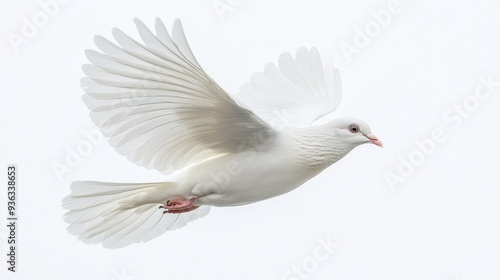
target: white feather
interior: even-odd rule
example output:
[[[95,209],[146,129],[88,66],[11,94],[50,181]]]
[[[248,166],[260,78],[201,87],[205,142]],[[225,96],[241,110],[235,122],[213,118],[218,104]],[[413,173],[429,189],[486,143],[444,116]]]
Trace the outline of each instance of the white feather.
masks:
[[[332,112],[338,107],[341,97],[340,76],[329,60],[322,59],[316,49],[299,49],[294,59],[289,53],[281,55],[277,65],[270,63],[266,65],[263,72],[253,74],[250,82],[242,86],[239,97],[254,108],[261,118],[238,104],[205,73],[195,58],[186,40],[180,21],[176,20],[171,38],[162,22],[156,19],[156,36],[140,21],[135,19],[142,42],[138,42],[117,29],[112,30],[117,44],[99,36],[94,39],[101,52],[87,50],[86,54],[91,64],[82,66],[86,76],[81,83],[86,93],[82,99],[91,111],[90,116],[117,152],[139,165],[165,173],[180,170],[161,183],[131,183],[73,182],[70,193],[62,202],[68,211],[65,216],[69,231],[87,243],[102,243],[104,247],[115,248],[150,240],[169,230],[177,229],[207,214],[210,208],[205,205],[222,206],[234,206],[256,202],[286,193],[296,188],[341,158],[358,145],[371,142],[382,145],[363,121],[351,118],[338,119],[327,124],[302,128],[288,128],[278,131],[269,126],[285,114],[285,126],[308,126],[320,117]],[[197,207],[180,209],[191,212],[179,214],[164,213],[159,207],[172,199],[188,199]],[[348,128],[357,123],[359,132],[350,132]]]
[[[280,56],[278,63],[279,67],[272,63],[266,65],[263,72],[258,72],[252,75],[251,81],[242,86],[237,96],[237,100],[247,105],[261,118],[271,124],[298,127],[305,127],[310,125],[319,118],[335,111],[340,103],[341,95],[341,88],[339,72],[334,68],[329,59],[321,58],[316,48],[311,48],[308,52],[307,48],[299,48],[294,59],[290,53],[285,53]]]
[[[69,211],[65,215],[64,220],[69,223],[68,230],[72,234],[77,235],[79,239],[87,243],[103,243],[103,247],[117,248],[140,242],[144,242],[160,235],[168,230],[173,230],[183,227],[189,222],[205,216],[209,211],[209,207],[205,206],[188,213],[176,214],[163,214],[163,210],[158,208],[159,201],[163,200],[173,192],[175,187],[173,183],[119,184],[88,181],[84,182],[73,182],[71,187],[72,193],[63,200],[63,207]]]
[[[118,152],[137,164],[149,168],[153,168],[166,174],[213,156],[225,153],[239,152],[247,148],[240,144],[254,134],[264,132],[272,136],[273,129],[247,109],[241,107],[202,70],[190,50],[179,22],[174,23],[174,41],[169,36],[160,20],[156,22],[157,36],[150,32],[142,22],[137,19],[135,21],[144,44],[134,40],[118,29],[113,29],[113,35],[119,46],[101,37],[96,37],[95,41],[102,53],[91,51],[85,52],[93,65],[84,65],[83,70],[88,77],[82,80],[82,86],[86,93],[83,100],[91,111],[91,118],[99,127],[105,136],[109,137],[110,143]]]

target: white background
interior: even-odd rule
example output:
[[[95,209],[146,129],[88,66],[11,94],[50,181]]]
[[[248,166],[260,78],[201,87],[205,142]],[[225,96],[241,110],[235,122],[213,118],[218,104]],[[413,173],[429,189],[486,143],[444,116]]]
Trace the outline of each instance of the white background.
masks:
[[[498,173],[500,88],[475,104],[472,96],[482,76],[500,81],[500,2],[492,0],[462,1],[400,0],[389,22],[377,32],[373,14],[387,9],[389,0],[343,1],[188,0],[184,1],[72,1],[59,7],[27,42],[14,47],[8,38],[14,34],[22,36],[23,18],[33,21],[33,16],[43,10],[37,1],[4,2],[0,10],[1,34],[0,170],[1,182],[5,186],[7,164],[16,163],[19,170],[18,273],[6,272],[7,227],[0,226],[1,279],[90,279],[94,280],[155,279],[380,279],[477,280],[500,279],[500,195]],[[370,144],[359,147],[342,160],[296,190],[284,196],[251,205],[232,208],[213,208],[208,216],[180,230],[167,233],[149,242],[115,250],[81,243],[65,231],[61,199],[69,193],[69,184],[75,180],[95,180],[125,182],[162,180],[163,175],[137,167],[119,155],[104,141],[98,143],[82,161],[59,180],[52,168],[54,163],[66,164],[68,150],[87,140],[82,132],[95,128],[82,101],[79,80],[83,75],[80,66],[86,62],[83,51],[94,46],[92,36],[99,34],[109,38],[114,26],[137,38],[132,19],[136,16],[153,28],[155,17],[160,17],[170,29],[175,18],[181,18],[190,45],[200,64],[227,91],[235,93],[253,72],[260,71],[267,62],[276,61],[280,53],[294,50],[301,46],[316,47],[333,58],[343,77],[344,97],[336,116],[353,116],[365,119],[385,145],[384,150]],[[397,176],[402,159],[420,153],[415,142],[430,137],[435,129],[441,129],[447,138],[424,157],[413,172],[392,188],[386,179],[388,171]],[[338,248],[319,261],[314,254],[321,244],[320,240],[335,240]],[[468,102],[467,116],[446,121],[442,116],[464,101]],[[368,43],[355,45],[356,28],[363,29],[372,27]],[[356,54],[347,57],[340,48],[348,44],[359,49]],[[229,4],[232,8],[218,15],[215,4]],[[1,213],[5,213],[6,193],[1,192]],[[292,273],[295,265],[302,270],[302,275]]]

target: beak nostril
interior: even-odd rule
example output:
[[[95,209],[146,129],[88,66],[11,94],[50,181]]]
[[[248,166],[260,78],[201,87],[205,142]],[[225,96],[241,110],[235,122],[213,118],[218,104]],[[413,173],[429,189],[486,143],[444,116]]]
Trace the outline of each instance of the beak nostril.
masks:
[[[380,147],[383,147],[383,143],[373,134],[369,134],[365,135],[370,141],[372,143]]]

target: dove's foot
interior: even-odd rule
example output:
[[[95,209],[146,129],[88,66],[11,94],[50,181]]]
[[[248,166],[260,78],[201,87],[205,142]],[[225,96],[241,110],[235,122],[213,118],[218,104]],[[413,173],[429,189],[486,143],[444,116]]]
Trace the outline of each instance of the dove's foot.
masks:
[[[180,199],[176,199],[168,200],[166,204],[165,204],[159,207],[165,209],[164,213],[173,213],[171,214],[188,212],[196,209],[200,207],[194,205],[195,199],[182,198]]]

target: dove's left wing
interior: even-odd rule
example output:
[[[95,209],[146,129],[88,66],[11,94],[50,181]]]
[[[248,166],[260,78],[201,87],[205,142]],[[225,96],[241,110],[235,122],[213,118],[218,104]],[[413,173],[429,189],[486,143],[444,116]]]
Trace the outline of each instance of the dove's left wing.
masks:
[[[223,153],[238,153],[252,148],[252,139],[264,135],[271,142],[274,135],[274,130],[250,111],[240,106],[203,71],[194,57],[186,41],[180,22],[176,19],[172,38],[170,37],[162,22],[158,19],[156,25],[156,36],[142,23],[136,18],[135,22],[144,43],[137,42],[116,28],[112,32],[119,46],[101,37],[96,37],[95,41],[102,53],[90,50],[86,54],[92,65],[84,65],[83,69],[88,77],[82,80],[82,85],[85,91],[84,100],[91,111],[91,117],[117,151],[138,165],[158,170],[167,173]]]
[[[302,127],[311,125],[315,120],[336,110],[341,100],[341,84],[339,72],[333,66],[330,59],[321,58],[316,48],[309,49],[299,48],[294,59],[290,53],[285,53],[280,56],[277,66],[271,62],[266,65],[263,72],[259,72],[252,74],[251,81],[242,85],[236,99],[250,107],[257,115],[271,124],[278,126],[282,125]]]

